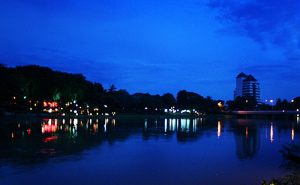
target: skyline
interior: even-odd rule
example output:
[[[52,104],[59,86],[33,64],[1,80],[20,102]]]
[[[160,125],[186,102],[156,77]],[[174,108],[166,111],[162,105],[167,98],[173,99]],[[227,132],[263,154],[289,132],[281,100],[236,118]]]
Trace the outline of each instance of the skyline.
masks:
[[[285,98],[289,100],[300,94],[300,89],[297,85],[300,74],[300,30],[298,25],[300,18],[300,3],[295,0],[289,0],[285,4],[275,1],[263,0],[258,2],[249,0],[241,1],[232,0],[216,1],[200,1],[190,0],[182,2],[167,1],[161,2],[157,0],[151,1],[93,1],[83,2],[76,0],[52,1],[48,0],[42,3],[36,0],[27,1],[23,0],[5,1],[0,2],[0,24],[4,26],[0,30],[0,62],[12,66],[33,64],[50,67],[57,70],[75,73],[82,73],[89,80],[102,83],[106,89],[113,83],[118,89],[127,89],[130,93],[141,92],[148,92],[152,94],[159,94],[170,92],[174,94],[183,89],[196,92],[204,96],[211,96],[216,99],[232,99],[236,75],[241,72],[254,75],[259,81],[261,85],[262,100],[266,99]]]

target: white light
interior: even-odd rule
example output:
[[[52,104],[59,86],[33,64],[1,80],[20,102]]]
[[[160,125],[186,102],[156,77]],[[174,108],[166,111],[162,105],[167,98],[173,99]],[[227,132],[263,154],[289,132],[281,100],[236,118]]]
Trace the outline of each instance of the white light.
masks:
[[[274,140],[274,130],[273,125],[271,122],[270,135],[270,140],[272,144]]]

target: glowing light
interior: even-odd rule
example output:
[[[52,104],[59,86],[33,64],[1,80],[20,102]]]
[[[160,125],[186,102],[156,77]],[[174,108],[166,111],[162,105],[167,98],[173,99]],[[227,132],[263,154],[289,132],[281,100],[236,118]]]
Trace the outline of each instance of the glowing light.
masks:
[[[271,122],[270,135],[270,140],[272,144],[274,140],[274,128],[272,123]]]
[[[181,130],[185,130],[186,128],[186,119],[181,119]]]
[[[172,119],[172,131],[175,131],[176,125],[176,119]]]
[[[295,133],[294,132],[294,128],[292,128],[292,134],[291,132],[292,141],[294,141],[294,137]]]
[[[45,143],[53,141],[57,139],[59,137],[55,136],[50,136],[52,137],[46,137],[44,140]]]
[[[246,140],[248,137],[248,127],[246,127],[246,134],[245,132],[246,136]]]
[[[98,124],[93,124],[93,131],[94,133],[98,132]]]
[[[57,131],[57,123],[52,124],[52,120],[50,118],[48,121],[48,124],[43,124],[41,129],[42,131],[42,133],[52,133]]]
[[[27,134],[30,135],[31,133],[31,129],[29,129],[31,128],[27,129]]]
[[[218,107],[221,108],[223,107],[222,102],[218,102]]]
[[[292,98],[291,103],[294,103],[294,99],[293,100]]]
[[[105,119],[104,130],[105,133],[107,130],[107,125],[109,121],[108,119]]]
[[[13,140],[15,136],[13,132],[11,133],[11,137]]]
[[[44,101],[43,103],[43,107],[47,107],[54,108],[58,107],[58,103],[56,102],[48,102]]]
[[[147,128],[147,119],[145,119],[144,126],[145,131]]]
[[[16,100],[16,97],[14,95],[13,99]]]
[[[221,134],[221,122],[219,121],[218,120],[217,133],[218,138],[220,138]]]
[[[167,121],[168,123],[167,119],[165,119],[164,132],[167,132]]]
[[[193,132],[196,132],[197,128],[197,120],[195,119],[193,119]]]

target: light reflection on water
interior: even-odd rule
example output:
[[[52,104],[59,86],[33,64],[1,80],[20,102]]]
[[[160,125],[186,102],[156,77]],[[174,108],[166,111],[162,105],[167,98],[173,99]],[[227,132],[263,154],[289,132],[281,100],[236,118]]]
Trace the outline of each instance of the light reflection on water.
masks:
[[[249,178],[255,176],[256,180],[267,178],[283,173],[284,169],[280,168],[283,156],[278,152],[284,144],[299,143],[299,116],[295,120],[287,121],[250,120],[242,119],[214,119],[210,120],[201,118],[191,119],[185,118],[169,119],[171,118],[121,119],[43,119],[38,121],[18,120],[13,120],[7,125],[2,124],[0,131],[0,166],[9,165],[14,174],[19,174],[17,167],[21,166],[31,168],[33,164],[42,164],[47,165],[46,161],[54,158],[62,158],[66,159],[57,164],[59,168],[68,169],[68,166],[64,165],[68,158],[74,159],[68,155],[81,156],[81,160],[87,162],[101,163],[103,170],[108,169],[114,170],[123,169],[138,170],[125,161],[129,160],[134,163],[135,159],[142,163],[143,169],[139,169],[137,173],[141,173],[141,178],[148,173],[158,163],[160,167],[154,169],[161,173],[174,174],[175,164],[179,164],[185,169],[187,174],[202,171],[203,175],[188,184],[198,184],[202,182],[210,183],[212,175],[220,169],[232,170],[236,173],[242,173],[231,177],[225,176],[213,180],[214,183],[231,180],[231,184],[240,184],[236,180],[248,182]],[[94,179],[95,184],[99,183],[110,184],[106,181],[97,179],[98,176],[91,167],[80,164]],[[134,151],[139,153],[138,157],[134,159],[124,153]],[[248,176],[242,171],[244,165],[253,170]],[[128,156],[123,158],[117,157],[119,163],[115,164],[116,157],[114,152]],[[258,170],[264,165],[268,165],[269,172]],[[261,161],[264,156],[270,157],[268,163],[264,164]],[[93,158],[91,154],[103,155],[112,152],[106,156]],[[149,143],[151,143],[148,153],[142,152]],[[5,180],[18,182],[8,175]],[[92,151],[88,156],[81,153],[87,150]],[[126,183],[126,173],[120,176]],[[183,153],[185,164],[180,163]],[[0,174],[0,184],[5,184],[2,178]],[[168,159],[164,158],[165,154],[172,157]],[[55,173],[48,170],[44,169],[46,173]],[[154,155],[156,162],[151,164]],[[73,184],[81,184],[74,180]],[[150,147],[156,147],[154,151]],[[102,152],[99,153],[99,146]],[[244,162],[249,160],[249,164]],[[219,161],[216,165],[214,161]],[[176,180],[171,183],[176,184]],[[162,182],[157,184],[166,184]]]

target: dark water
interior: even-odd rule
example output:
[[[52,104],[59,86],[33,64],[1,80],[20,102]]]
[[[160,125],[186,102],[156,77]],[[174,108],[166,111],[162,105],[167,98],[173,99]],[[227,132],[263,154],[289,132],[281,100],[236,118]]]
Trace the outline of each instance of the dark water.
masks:
[[[300,144],[300,128],[299,119],[289,120],[219,119],[157,119],[151,118],[82,120],[78,119],[19,119],[2,119],[0,126],[0,185],[28,184],[59,185],[69,184],[74,185],[80,184],[97,185],[163,185],[170,184],[174,185],[227,184],[259,184],[264,179],[269,179],[287,174],[291,171],[281,153],[283,146],[291,144]]]

